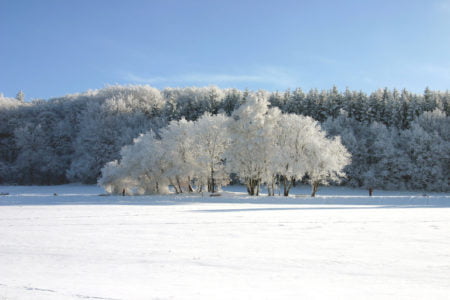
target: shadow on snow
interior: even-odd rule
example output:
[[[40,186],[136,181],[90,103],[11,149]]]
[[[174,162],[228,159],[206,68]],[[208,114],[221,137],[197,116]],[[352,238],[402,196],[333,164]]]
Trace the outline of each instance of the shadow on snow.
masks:
[[[296,207],[272,207],[216,209],[195,210],[198,212],[220,212],[284,210],[351,209],[397,208],[423,208],[450,207],[450,195],[434,196],[375,196],[371,197],[365,196],[318,196],[314,198],[308,197],[270,197],[264,196],[254,197],[243,195],[231,195],[227,194],[217,197],[213,197],[197,195],[169,195],[147,196],[110,196],[104,197],[97,195],[60,195],[56,196],[46,195],[34,195],[30,194],[24,195],[14,195],[0,196],[0,206],[36,206],[59,205],[138,205],[145,206],[149,205],[160,206],[180,205],[203,204],[233,204],[266,205],[296,205]],[[308,206],[312,205],[315,207],[297,207],[297,205]]]

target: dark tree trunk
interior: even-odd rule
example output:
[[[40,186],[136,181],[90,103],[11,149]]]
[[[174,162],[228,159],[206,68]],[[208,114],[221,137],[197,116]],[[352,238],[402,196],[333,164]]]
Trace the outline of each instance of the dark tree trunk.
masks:
[[[214,174],[214,170],[211,166],[211,192],[214,193],[215,193],[215,183]]]
[[[312,184],[312,192],[311,197],[315,197],[316,194],[318,189],[319,183],[318,181],[314,181]]]
[[[194,189],[192,188],[190,176],[188,176],[188,190],[190,193],[194,192]]]
[[[258,180],[256,184],[256,196],[259,196],[260,185],[259,180]]]
[[[169,179],[169,183],[174,187],[176,195],[177,194],[179,194],[180,193],[176,184],[173,183],[172,179]]]
[[[183,193],[183,192],[180,181],[178,176],[176,176],[176,181],[179,191],[179,193]]]
[[[281,177],[283,178],[284,196],[289,196],[290,189],[292,186],[292,179],[291,181],[285,176]]]
[[[257,180],[249,179],[247,183],[247,188],[248,194],[252,196],[256,194],[257,195],[258,190],[257,185],[259,181]]]

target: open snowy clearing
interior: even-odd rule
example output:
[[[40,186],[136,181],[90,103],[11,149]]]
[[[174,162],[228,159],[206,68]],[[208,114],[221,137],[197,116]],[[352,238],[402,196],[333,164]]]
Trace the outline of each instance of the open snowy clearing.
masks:
[[[318,197],[247,197],[237,188],[230,188],[218,198],[204,195],[127,197],[113,196],[101,197],[102,190],[94,186],[67,185],[43,187],[0,186],[0,193],[10,193],[0,197],[0,299],[448,299],[450,292],[450,195],[375,191],[375,197],[367,197],[367,191],[342,188],[320,188]],[[303,187],[293,194],[308,194],[310,189]]]

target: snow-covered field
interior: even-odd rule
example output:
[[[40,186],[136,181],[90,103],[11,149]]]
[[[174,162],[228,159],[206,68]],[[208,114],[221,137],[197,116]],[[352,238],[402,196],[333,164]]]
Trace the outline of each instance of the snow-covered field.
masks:
[[[10,193],[0,197],[0,299],[323,299],[450,299],[450,195],[375,191],[375,197],[367,197],[367,191],[342,188],[320,188],[318,197],[247,197],[234,187],[218,197],[203,195],[135,197],[97,196],[104,191],[94,186],[68,185],[45,187],[0,186],[0,193]],[[310,189],[303,187],[294,194],[307,194]]]

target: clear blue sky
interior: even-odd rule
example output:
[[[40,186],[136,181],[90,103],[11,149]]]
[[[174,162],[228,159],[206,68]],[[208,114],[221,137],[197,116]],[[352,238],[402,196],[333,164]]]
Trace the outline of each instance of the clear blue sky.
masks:
[[[224,87],[276,90],[299,87],[305,88],[329,88],[335,85],[342,90],[346,87],[369,92],[382,87],[406,88],[421,93],[426,86],[438,90],[450,90],[450,0],[397,1],[393,0],[366,1],[362,0],[344,1],[223,0],[219,1],[157,0],[138,1],[132,0],[111,1],[91,0],[0,0],[0,93],[13,98],[20,89],[24,91],[28,100],[35,98],[46,98],[100,88],[108,84],[149,84],[156,87],[197,86],[216,85]]]

